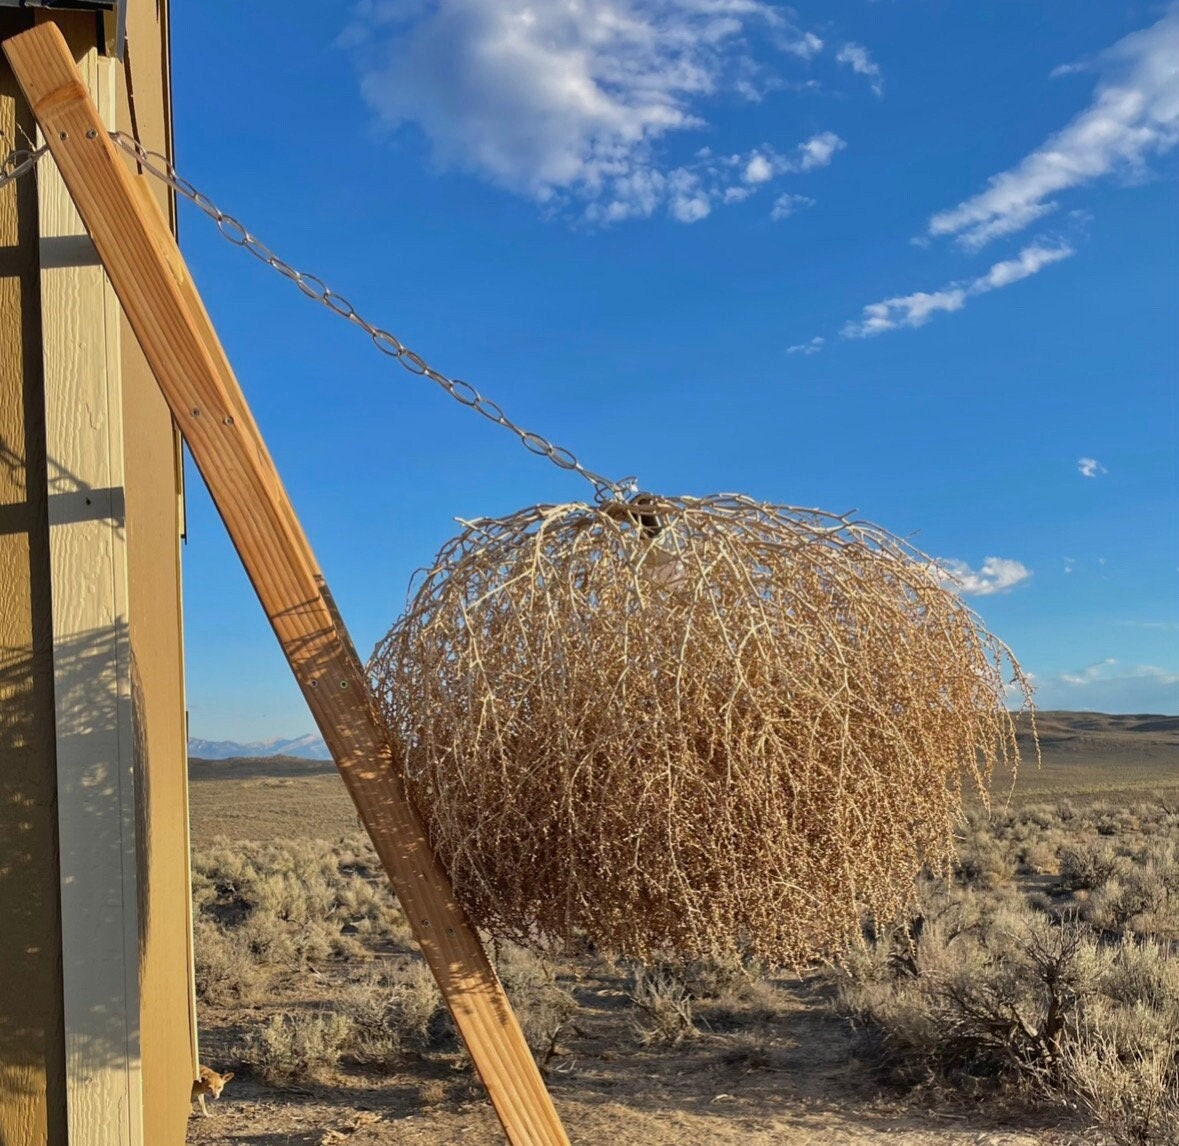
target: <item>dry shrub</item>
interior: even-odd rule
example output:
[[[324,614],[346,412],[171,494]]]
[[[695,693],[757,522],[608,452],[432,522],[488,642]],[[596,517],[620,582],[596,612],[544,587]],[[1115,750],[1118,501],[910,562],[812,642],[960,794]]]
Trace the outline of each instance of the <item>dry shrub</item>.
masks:
[[[398,1021],[399,1017],[396,993],[387,976],[377,969],[370,966],[359,976],[340,988],[336,996],[336,1008],[349,1021],[350,1033],[344,1051],[357,1065],[387,1070],[398,1064],[403,1054],[403,1040]]]
[[[993,764],[1018,758],[1013,725],[1004,703],[1008,669],[1018,687],[1026,684],[1008,651],[939,580],[925,557],[875,527],[812,511],[762,505],[740,497],[650,499],[642,506],[550,505],[472,524],[443,548],[404,616],[377,648],[369,668],[407,783],[467,910],[490,933],[526,944],[583,934],[599,945],[641,959],[751,952],[773,964],[800,963],[855,936],[863,910],[892,917],[910,898],[918,870],[948,864],[963,779],[983,791]]]
[[[272,1015],[265,1025],[247,1036],[241,1058],[257,1075],[268,1082],[279,1085],[294,1083],[326,1081],[332,1077],[354,1034],[351,1020],[344,1014],[328,1011],[321,1013],[298,1012],[293,1014],[281,1013]]]
[[[1091,895],[1084,907],[1086,918],[1097,927],[1114,933],[1145,930],[1143,924],[1167,904],[1168,892],[1157,872],[1149,869],[1143,871],[1133,870],[1123,878],[1111,878]]]
[[[526,1040],[541,1066],[545,1065],[557,1054],[560,1037],[570,1028],[579,1006],[573,996],[558,983],[555,966],[516,944],[499,944],[496,953],[495,966]]]
[[[401,1039],[422,1046],[428,1046],[442,1041],[453,1033],[453,1026],[443,1003],[436,981],[425,962],[418,960],[405,965],[394,982],[391,999],[392,1023]]]
[[[1126,1146],[1179,1146],[1179,1074],[1175,1069],[1173,1045],[1125,1051],[1112,1039],[1097,1032],[1088,1032],[1067,1050],[1065,1065],[1071,1079],[1071,1089],[1111,1141]]]
[[[639,966],[635,969],[629,998],[641,1015],[632,1022],[632,1028],[639,1043],[644,1046],[655,1045],[673,1046],[696,1034],[692,996],[683,981],[670,968],[658,966],[651,967]]]
[[[1117,861],[1110,848],[1090,843],[1083,843],[1075,847],[1062,849],[1059,854],[1059,864],[1062,887],[1066,890],[1093,890],[1102,887],[1117,871]]]
[[[253,951],[238,930],[228,931],[209,919],[196,916],[193,926],[196,995],[203,1001],[216,1004],[226,1004],[237,1001],[249,1003],[260,988],[261,978]]]
[[[902,975],[882,942],[843,961],[839,1005],[883,1035],[884,1064],[896,1079],[911,1082],[936,1078],[962,1085],[966,1081],[1013,1082],[1055,1085],[1061,1076],[1061,1054],[1088,1000],[1097,996],[1112,957],[1103,954],[1085,928],[1075,921],[1057,925],[1021,909],[1005,908],[988,913],[968,904],[960,919],[952,910],[923,927],[910,970]]]
[[[994,889],[1010,883],[1016,871],[1015,857],[1003,843],[984,833],[977,832],[972,839],[965,840],[960,847],[954,873],[962,883],[984,890]]]

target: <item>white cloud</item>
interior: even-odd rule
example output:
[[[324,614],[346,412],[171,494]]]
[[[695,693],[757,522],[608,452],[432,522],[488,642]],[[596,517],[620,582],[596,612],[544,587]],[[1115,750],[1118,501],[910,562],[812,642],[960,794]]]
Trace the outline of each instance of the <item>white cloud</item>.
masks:
[[[774,166],[769,159],[755,151],[746,165],[743,175],[745,182],[755,184],[766,182],[772,179],[775,174]]]
[[[1086,478],[1093,478],[1099,475],[1108,473],[1108,469],[1095,459],[1088,457],[1080,457],[1077,462],[1078,471]]]
[[[835,154],[846,147],[846,142],[834,133],[829,131],[816,134],[797,147],[798,158],[787,162],[786,170],[804,172],[829,165]]]
[[[803,195],[786,193],[777,197],[771,209],[770,215],[771,221],[781,221],[791,216],[799,210],[813,205],[815,200]]]
[[[936,292],[920,292],[888,299],[864,306],[860,320],[847,322],[840,333],[845,338],[867,338],[904,327],[913,328],[921,326],[937,313],[962,310],[968,299],[1012,284],[1033,275],[1045,267],[1069,257],[1076,252],[1066,244],[1047,246],[1035,243],[1023,249],[1016,258],[995,263],[987,272],[971,280],[950,284]]]
[[[871,58],[867,49],[861,45],[849,42],[840,49],[836,56],[837,62],[850,66],[855,73],[865,76],[870,80],[873,93],[878,96],[883,95],[883,81],[881,69]]]
[[[1111,667],[1118,663],[1116,658],[1107,658],[1102,661],[1071,673],[1062,673],[1056,678],[1062,683],[1075,686],[1083,686],[1108,676]]]
[[[818,353],[823,347],[826,340],[820,336],[816,336],[807,342],[788,347],[787,354],[801,354],[805,356],[809,356]]]
[[[860,322],[848,322],[841,333],[843,337],[852,338],[870,337],[901,327],[917,327],[923,325],[934,314],[940,311],[951,312],[961,309],[965,304],[966,294],[963,289],[953,288],[936,292],[918,292],[905,296],[896,297],[864,306]]]
[[[964,562],[953,559],[939,558],[935,561],[932,571],[937,579],[946,586],[964,595],[986,596],[1007,591],[1028,580],[1032,575],[1031,571],[1018,560],[996,557],[986,557],[980,569],[976,570]]]
[[[808,61],[820,52],[825,44],[815,33],[808,32],[800,35],[788,36],[778,42],[781,49]]]
[[[1179,714],[1179,673],[1154,665],[1122,665],[1117,658],[1109,657],[1090,665],[1037,680],[1037,703],[1041,708],[1080,709],[1106,712]]]
[[[844,141],[824,132],[799,145],[796,155],[778,156],[768,146],[724,159],[707,154],[685,164],[666,155],[671,139],[706,127],[709,103],[729,96],[753,99],[783,82],[766,71],[767,52],[808,60],[823,49],[821,38],[793,26],[779,6],[760,0],[488,0],[362,0],[341,41],[356,54],[366,99],[384,123],[395,129],[412,123],[423,133],[439,166],[463,169],[555,209],[578,209],[597,223],[648,217],[660,211],[687,223],[704,218],[718,205],[742,201],[733,188],[759,185],[789,171],[804,172],[827,164]]]
[[[1072,248],[1064,244],[1050,247],[1034,244],[1023,249],[1016,258],[995,263],[986,274],[976,279],[970,288],[970,293],[977,294],[1003,287],[1033,275],[1046,266],[1069,257],[1075,252]]]
[[[1069,575],[1073,573],[1076,565],[1076,559],[1072,557],[1066,556],[1063,559],[1064,564],[1063,569],[1064,574]]]
[[[1085,60],[1062,64],[1055,67],[1049,72],[1049,79],[1056,79],[1075,74],[1085,72],[1091,70],[1092,66],[1091,61]]]
[[[955,236],[966,248],[977,249],[997,237],[1018,232],[1058,207],[1052,196],[1115,172],[1140,173],[1148,156],[1167,152],[1179,141],[1179,10],[1173,9],[1152,27],[1129,35],[1103,54],[1098,65],[1103,73],[1090,106],[1012,168],[992,177],[986,190],[929,219],[928,234],[935,236]]]

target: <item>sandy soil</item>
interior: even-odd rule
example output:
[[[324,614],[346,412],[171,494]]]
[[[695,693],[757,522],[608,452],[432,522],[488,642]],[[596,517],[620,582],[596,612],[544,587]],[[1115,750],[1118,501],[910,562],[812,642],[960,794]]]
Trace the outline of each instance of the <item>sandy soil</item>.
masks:
[[[545,1075],[574,1146],[707,1146],[893,1143],[1010,1146],[1048,1146],[1101,1141],[1057,1111],[974,1109],[939,1103],[933,1108],[883,1090],[859,1056],[858,1034],[826,1008],[813,982],[780,984],[786,1004],[771,1015],[713,1017],[711,1029],[677,1047],[641,1048],[634,1037],[621,981],[605,974],[586,977],[575,991],[583,1010]],[[206,1120],[197,1113],[190,1121],[189,1143],[265,1146],[373,1146],[391,1144],[498,1146],[505,1141],[493,1112],[459,1054],[432,1056],[389,1078],[342,1076],[331,1086],[309,1085],[279,1093],[248,1078],[234,1078]],[[250,1019],[241,1013],[206,1009],[202,1039],[203,1057],[216,1066]]]

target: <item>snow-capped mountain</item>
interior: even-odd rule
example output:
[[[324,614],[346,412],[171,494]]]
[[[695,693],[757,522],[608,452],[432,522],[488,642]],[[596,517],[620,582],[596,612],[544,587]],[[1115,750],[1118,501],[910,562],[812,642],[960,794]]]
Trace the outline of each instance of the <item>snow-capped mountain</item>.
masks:
[[[199,759],[219,760],[243,757],[264,757],[281,755],[312,759],[331,759],[330,754],[322,738],[317,735],[309,733],[292,739],[276,738],[260,741],[241,743],[230,741],[213,741],[190,737],[188,741],[188,756]]]

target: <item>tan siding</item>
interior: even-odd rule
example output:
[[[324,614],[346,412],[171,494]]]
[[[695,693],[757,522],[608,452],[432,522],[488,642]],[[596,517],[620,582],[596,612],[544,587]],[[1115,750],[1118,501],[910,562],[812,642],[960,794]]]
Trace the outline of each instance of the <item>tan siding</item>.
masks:
[[[68,1130],[71,1146],[139,1146],[142,1142],[137,883],[150,873],[136,864],[137,790],[131,709],[132,681],[128,623],[119,307],[69,194],[51,161],[38,170],[42,332],[53,617],[58,816]],[[114,127],[117,60],[99,54],[94,18],[65,12],[55,20],[67,38],[86,85],[107,127]]]
[[[0,1141],[6,1146],[57,1146],[66,1142],[66,1111],[51,642],[52,623],[38,293],[37,202],[32,180],[0,191],[0,921]],[[139,952],[139,1038],[142,1055],[143,1140],[155,1146],[180,1146],[186,1134],[189,1087],[196,1068],[192,983],[184,705],[180,609],[178,444],[171,418],[134,339],[119,313],[110,343],[121,342],[127,558],[127,643],[137,806],[133,833],[137,840]],[[128,21],[131,81],[135,98],[134,126],[149,148],[171,153],[171,135],[167,79],[166,6],[156,0],[131,0]],[[34,126],[0,57],[0,150],[12,140],[16,115],[31,135]],[[40,12],[83,42],[95,26],[92,18]],[[117,64],[117,127],[133,130],[125,70]],[[0,8],[0,39],[17,32],[31,22],[28,14]],[[167,191],[153,184],[152,192],[171,218]],[[110,1141],[98,1128],[86,1142]]]
[[[0,1141],[7,1146],[42,1146],[65,1141],[65,1109],[55,791],[50,582],[40,348],[35,185],[27,179],[0,190],[0,921]],[[21,138],[17,125],[31,136],[35,128],[5,61],[0,62],[0,149]],[[30,23],[26,13],[0,8],[0,39],[15,34]]]
[[[136,681],[137,744],[141,749],[147,870],[140,986],[145,1142],[170,1146],[184,1142],[191,1082],[195,1075],[195,1018],[192,1001],[187,771],[180,590],[180,507],[177,484],[179,444],[169,410],[125,318],[122,335],[125,455],[128,525],[130,626]],[[129,62],[139,138],[152,150],[171,153],[171,120],[167,68],[167,6],[151,0],[131,0],[128,21]],[[120,73],[118,127],[132,131],[125,72]],[[149,178],[148,185],[169,219],[173,216],[167,187]]]

